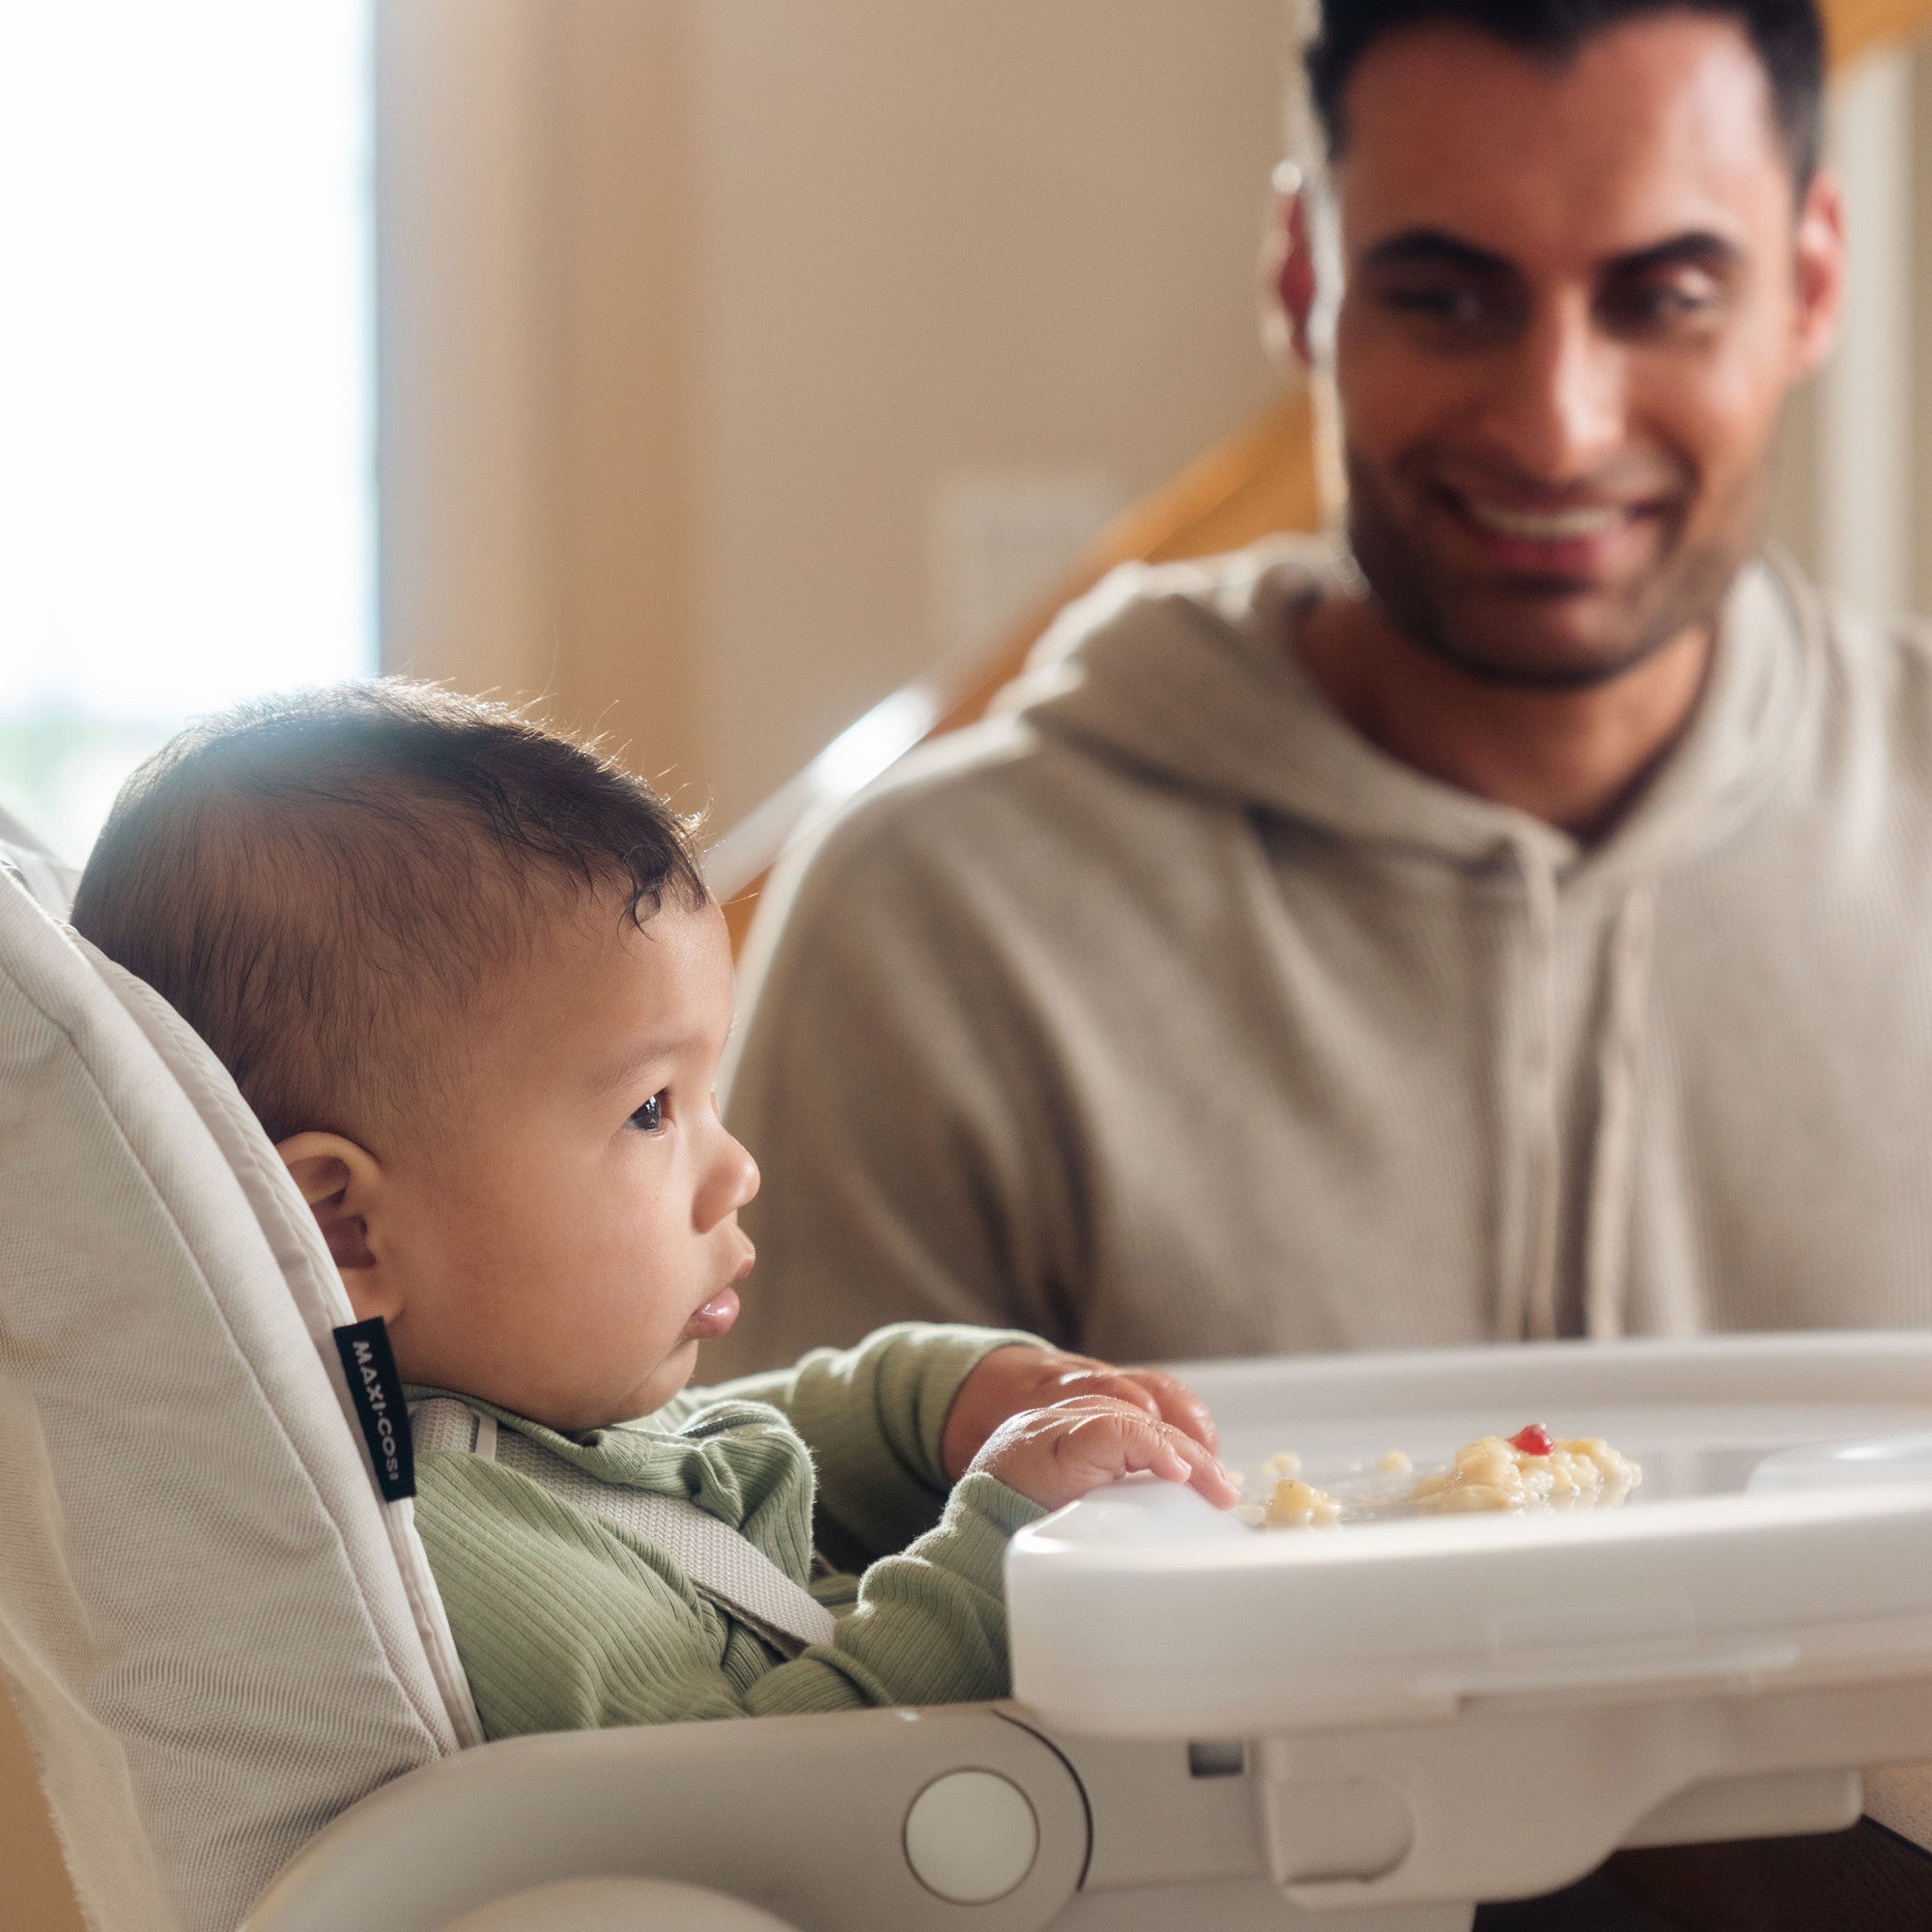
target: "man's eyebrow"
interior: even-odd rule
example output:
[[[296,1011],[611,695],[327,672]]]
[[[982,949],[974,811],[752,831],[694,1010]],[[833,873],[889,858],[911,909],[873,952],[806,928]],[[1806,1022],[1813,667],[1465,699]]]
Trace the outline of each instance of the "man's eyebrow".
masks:
[[[1505,258],[1435,228],[1415,228],[1388,237],[1364,252],[1363,265],[1370,269],[1433,267],[1493,277],[1516,272],[1511,263]],[[1699,267],[1715,271],[1728,270],[1741,261],[1745,251],[1735,242],[1712,231],[1692,230],[1614,257],[1605,265],[1606,272],[1617,275],[1635,275],[1679,266]]]
[[[1491,276],[1513,272],[1511,264],[1504,258],[1462,241],[1442,231],[1431,228],[1416,228],[1399,232],[1368,248],[1361,259],[1364,267],[1372,269],[1414,267],[1449,268]]]
[[[1728,270],[1743,260],[1745,251],[1739,244],[1716,233],[1702,230],[1686,232],[1641,249],[1613,257],[1605,266],[1610,274],[1638,275],[1657,270],[1682,266],[1705,269],[1717,272]]]

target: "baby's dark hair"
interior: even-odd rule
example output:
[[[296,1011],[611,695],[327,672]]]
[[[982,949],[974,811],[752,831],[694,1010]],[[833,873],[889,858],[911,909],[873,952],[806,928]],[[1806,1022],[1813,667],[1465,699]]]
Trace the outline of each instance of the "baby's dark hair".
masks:
[[[258,700],[190,726],[139,767],[123,789],[82,874],[72,919],[77,930],[164,996],[222,1059],[272,1141],[307,1128],[368,1136],[447,1073],[462,1031],[493,980],[529,952],[545,923],[605,899],[639,926],[668,901],[694,910],[708,902],[687,820],[615,761],[498,705],[394,678]]]
[[[1817,167],[1822,128],[1825,41],[1816,0],[1321,0],[1319,31],[1305,56],[1311,94],[1331,156],[1340,156],[1346,145],[1345,96],[1349,80],[1371,45],[1392,32],[1426,24],[1448,24],[1471,28],[1560,66],[1573,59],[1592,37],[1631,19],[1670,12],[1687,12],[1734,22],[1749,42],[1766,72],[1776,126],[1801,196]]]

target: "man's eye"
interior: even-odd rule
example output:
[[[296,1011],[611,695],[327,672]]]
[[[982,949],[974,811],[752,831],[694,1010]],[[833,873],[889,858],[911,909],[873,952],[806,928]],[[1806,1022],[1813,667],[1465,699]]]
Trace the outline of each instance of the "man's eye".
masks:
[[[1719,306],[1719,293],[1705,281],[1641,284],[1614,295],[1606,305],[1613,322],[1629,327],[1655,328],[1698,322],[1715,314]]]
[[[661,1090],[646,1100],[630,1116],[629,1124],[646,1133],[657,1133],[664,1124],[668,1099],[668,1090]]]
[[[1470,313],[1475,305],[1475,299],[1466,291],[1448,287],[1413,287],[1389,290],[1384,298],[1389,305],[1404,312],[1447,316]]]
[[[1463,330],[1493,326],[1502,320],[1503,304],[1494,301],[1483,290],[1457,283],[1428,283],[1385,287],[1380,298],[1385,306],[1396,314],[1433,327]]]

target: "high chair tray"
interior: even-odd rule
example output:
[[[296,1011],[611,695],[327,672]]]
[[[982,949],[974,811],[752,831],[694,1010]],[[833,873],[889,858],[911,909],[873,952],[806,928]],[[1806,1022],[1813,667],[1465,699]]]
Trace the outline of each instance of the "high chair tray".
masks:
[[[1295,1451],[1305,1479],[1322,1490],[1376,1489],[1372,1472],[1389,1450],[1404,1451],[1420,1474],[1473,1438],[1543,1421],[1557,1437],[1600,1435],[1642,1465],[1642,1481],[1619,1506],[1512,1514],[1406,1515],[1300,1529],[1257,1529],[1167,1484],[1138,1480],[1095,1493],[1016,1537],[1008,1570],[1015,1696],[1073,1735],[1179,1738],[1246,1737],[1439,1719],[1472,1700],[1531,1699],[1548,1708],[1932,1676],[1932,1336],[1853,1333],[1526,1347],[1193,1365],[1182,1371],[1217,1414],[1228,1465],[1255,1475],[1275,1452]],[[1846,1736],[1846,1764],[1864,1762],[1859,1738]]]

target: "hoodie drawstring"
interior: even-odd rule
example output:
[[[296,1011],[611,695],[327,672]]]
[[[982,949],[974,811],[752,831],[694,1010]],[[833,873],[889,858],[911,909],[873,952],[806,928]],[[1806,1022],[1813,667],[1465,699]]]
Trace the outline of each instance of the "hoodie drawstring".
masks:
[[[1559,902],[1555,871],[1546,857],[1524,843],[1513,846],[1522,879],[1528,916],[1528,941],[1518,1011],[1520,1041],[1515,1058],[1519,1099],[1515,1211],[1503,1214],[1504,1236],[1518,1258],[1513,1267],[1506,1256],[1500,1278],[1514,1289],[1498,1332],[1548,1340],[1559,1333],[1559,1273],[1562,1193],[1558,1045]],[[1587,1336],[1608,1338],[1622,1333],[1637,1099],[1655,920],[1655,886],[1645,884],[1627,895],[1610,924],[1606,983],[1596,1047],[1598,1111],[1584,1193],[1583,1321]]]
[[[1654,884],[1634,889],[1622,903],[1611,927],[1605,1009],[1598,1045],[1598,1116],[1587,1202],[1584,1265],[1584,1327],[1590,1338],[1615,1338],[1624,1328],[1627,1246],[1631,1213],[1637,1093],[1645,1024],[1656,906]]]
[[[1521,1151],[1514,1166],[1520,1192],[1515,1212],[1503,1216],[1505,1240],[1516,1238],[1520,1259],[1513,1268],[1506,1264],[1501,1278],[1514,1287],[1513,1305],[1505,1309],[1502,1332],[1545,1340],[1556,1334],[1556,1273],[1561,1184],[1557,1111],[1556,997],[1558,913],[1556,879],[1548,861],[1526,844],[1515,844],[1529,914],[1529,943],[1522,997],[1516,1002],[1522,1040],[1518,1057],[1522,1104],[1517,1121]]]

